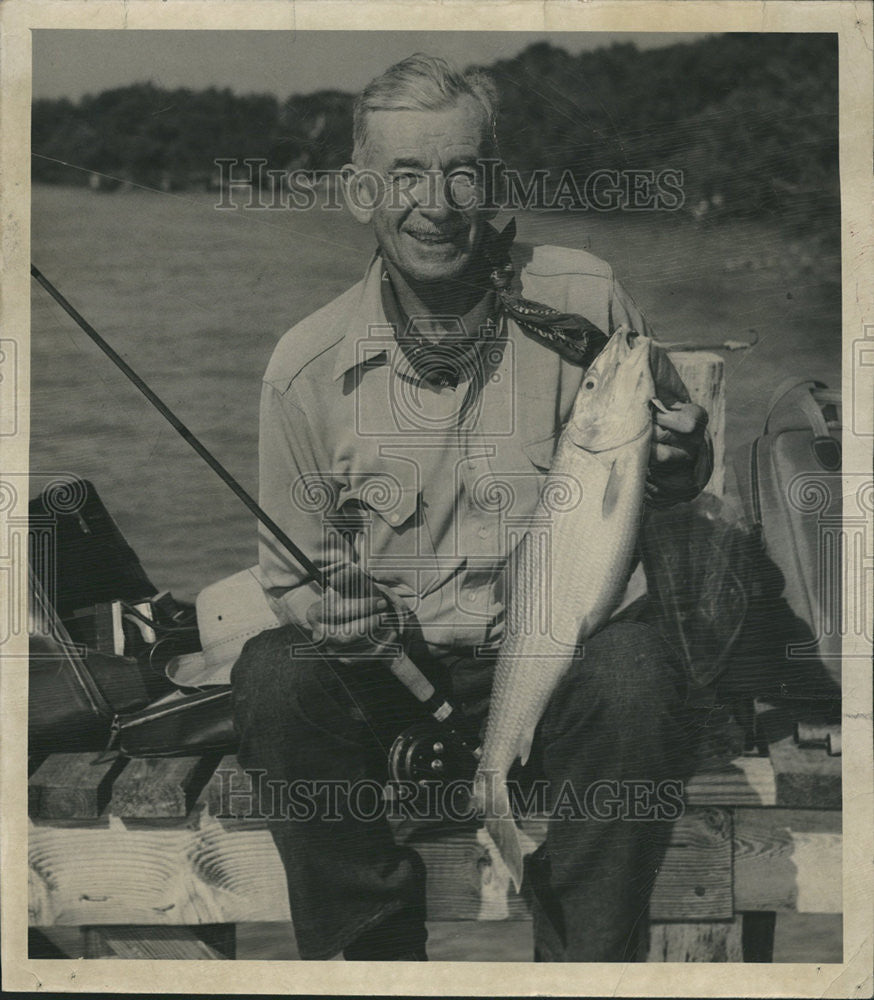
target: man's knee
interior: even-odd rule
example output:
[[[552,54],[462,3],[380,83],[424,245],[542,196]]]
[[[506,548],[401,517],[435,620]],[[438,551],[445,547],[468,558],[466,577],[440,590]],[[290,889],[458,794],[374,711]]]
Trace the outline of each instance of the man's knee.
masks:
[[[540,729],[547,775],[614,777],[654,778],[677,773],[685,761],[684,708],[686,688],[683,670],[671,650],[649,626],[635,622],[620,622],[610,625],[587,643],[583,655],[578,658],[549,703]]]
[[[300,700],[304,662],[292,655],[295,644],[300,641],[300,634],[292,625],[263,631],[246,642],[231,671],[235,726],[239,736],[243,737],[262,730],[274,730],[288,721],[290,707]]]
[[[274,690],[280,680],[285,680],[291,672],[285,669],[291,662],[290,654],[292,641],[291,631],[287,626],[264,631],[246,641],[231,671],[231,682],[236,698],[257,697],[270,690]]]
[[[586,643],[568,675],[554,695],[555,709],[569,719],[595,711],[603,719],[611,719],[627,728],[679,707],[685,701],[685,679],[682,667],[671,649],[652,627],[635,621],[622,621],[609,624]]]

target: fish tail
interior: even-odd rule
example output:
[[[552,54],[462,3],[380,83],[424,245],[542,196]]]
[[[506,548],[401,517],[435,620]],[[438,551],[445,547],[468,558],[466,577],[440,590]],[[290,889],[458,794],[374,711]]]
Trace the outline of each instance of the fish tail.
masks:
[[[519,831],[513,817],[494,817],[486,820],[485,828],[495,845],[503,861],[507,866],[517,894],[520,891],[523,879],[524,860],[523,855],[523,846]]]
[[[524,857],[536,848],[535,842],[517,827],[510,804],[508,791],[505,781],[497,780],[494,772],[478,772],[474,780],[471,802],[478,813],[484,816],[486,831],[491,838],[501,858],[507,867],[517,893],[521,890],[524,868]]]

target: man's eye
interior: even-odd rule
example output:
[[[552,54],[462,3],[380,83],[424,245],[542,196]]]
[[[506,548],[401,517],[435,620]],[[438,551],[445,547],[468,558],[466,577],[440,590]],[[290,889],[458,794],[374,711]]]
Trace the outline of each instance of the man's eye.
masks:
[[[402,186],[413,186],[419,183],[425,177],[422,174],[411,171],[394,172],[391,176],[391,181]]]
[[[472,187],[476,185],[478,181],[478,177],[476,172],[472,170],[460,170],[452,173],[449,178],[451,183],[463,186],[468,186]]]

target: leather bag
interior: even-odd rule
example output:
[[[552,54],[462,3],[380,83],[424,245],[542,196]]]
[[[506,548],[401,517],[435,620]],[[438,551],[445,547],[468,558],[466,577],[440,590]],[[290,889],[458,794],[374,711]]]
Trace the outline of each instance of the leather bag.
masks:
[[[135,713],[117,715],[113,722],[111,747],[130,757],[155,757],[195,755],[207,752],[231,752],[236,749],[237,739],[233,725],[232,700],[231,688],[225,684],[199,691],[187,692],[179,690]]]
[[[840,582],[842,575],[840,546],[828,543],[828,532],[840,527],[842,507],[840,393],[815,380],[791,378],[778,385],[767,408],[762,432],[752,443],[736,450],[734,461],[740,492],[749,518],[757,528],[765,554],[782,578],[782,597],[795,617],[794,634],[785,635],[786,694],[815,698],[839,696],[841,679]]]

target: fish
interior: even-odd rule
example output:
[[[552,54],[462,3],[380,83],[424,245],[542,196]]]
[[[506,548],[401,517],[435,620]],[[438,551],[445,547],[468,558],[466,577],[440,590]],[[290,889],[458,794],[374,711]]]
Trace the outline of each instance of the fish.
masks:
[[[517,827],[510,807],[507,776],[517,757],[526,764],[536,728],[555,688],[572,664],[578,646],[605,624],[621,600],[626,586],[643,513],[644,489],[651,448],[655,386],[651,363],[652,340],[623,326],[616,329],[584,375],[569,418],[562,431],[532,518],[508,562],[510,581],[504,639],[498,653],[482,751],[471,788],[471,804],[507,866],[517,891],[522,887],[524,855],[533,851],[535,844]]]

